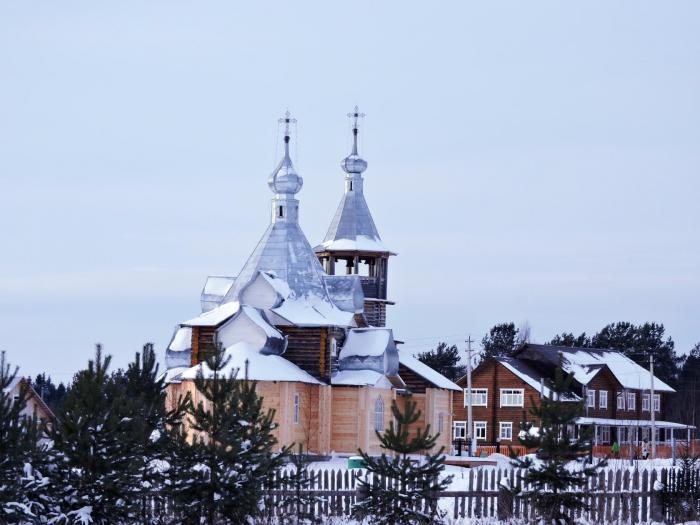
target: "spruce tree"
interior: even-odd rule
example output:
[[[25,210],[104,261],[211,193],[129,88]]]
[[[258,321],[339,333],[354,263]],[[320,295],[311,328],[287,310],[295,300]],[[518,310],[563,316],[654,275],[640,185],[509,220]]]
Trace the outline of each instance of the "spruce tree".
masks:
[[[371,523],[381,525],[425,525],[442,523],[444,515],[437,507],[437,492],[445,490],[451,481],[451,475],[440,480],[440,475],[444,469],[444,446],[435,452],[428,452],[435,447],[439,434],[431,434],[430,424],[423,429],[417,428],[414,433],[408,429],[420,419],[421,413],[410,398],[406,398],[405,407],[402,412],[395,400],[392,404],[392,412],[394,420],[383,433],[375,432],[380,442],[381,448],[391,453],[384,452],[378,457],[371,456],[363,450],[358,450],[372,476],[371,480],[360,480],[360,492],[366,494],[365,498],[357,503],[354,509],[355,516],[360,519],[370,517]],[[379,478],[385,478],[388,483],[383,483]],[[423,457],[415,457],[424,453]]]
[[[199,507],[206,524],[240,524],[257,515],[263,494],[263,485],[271,472],[281,468],[288,450],[284,449],[281,454],[273,452],[278,440],[273,436],[274,422],[274,410],[263,411],[262,399],[256,393],[256,382],[237,377],[237,371],[225,372],[229,359],[219,347],[215,353],[200,365],[195,383],[198,392],[205,400],[192,408],[189,418],[189,425],[194,434],[194,451],[197,461],[190,486],[185,491],[192,507]]]
[[[309,491],[313,481],[308,466],[311,460],[304,454],[302,445],[298,445],[298,451],[290,456],[290,469],[286,471],[278,486],[270,487],[288,491],[288,495],[277,505],[279,525],[309,525],[321,523],[323,518],[315,514],[314,506],[323,500]]]
[[[525,469],[523,480],[529,488],[521,493],[531,504],[535,510],[537,517],[542,519],[544,523],[573,524],[576,511],[588,508],[585,502],[586,494],[581,490],[585,487],[588,478],[596,475],[598,470],[605,465],[605,460],[592,465],[586,461],[590,446],[590,432],[582,428],[577,439],[570,434],[570,429],[574,428],[576,420],[585,413],[583,401],[573,401],[570,392],[573,375],[566,374],[560,366],[555,371],[554,380],[547,381],[546,385],[552,395],[543,397],[538,405],[532,408],[530,414],[539,425],[539,430],[532,433],[533,423],[523,422],[524,431],[520,433],[519,441],[525,448],[537,450],[536,460],[529,456],[513,459],[514,466]]]

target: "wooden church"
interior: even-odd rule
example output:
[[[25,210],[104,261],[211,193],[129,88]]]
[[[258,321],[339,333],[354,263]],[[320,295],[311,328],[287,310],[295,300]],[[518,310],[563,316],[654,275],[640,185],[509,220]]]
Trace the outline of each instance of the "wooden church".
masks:
[[[313,249],[299,226],[299,200],[295,197],[304,185],[289,156],[291,115],[279,120],[284,124],[284,155],[267,182],[272,192],[270,224],[237,277],[208,277],[201,293],[201,314],[178,325],[166,352],[168,395],[170,403],[188,391],[196,402],[202,401],[192,381],[200,370],[207,375],[206,358],[220,343],[230,360],[227,366],[241,378],[254,379],[265,406],[275,410],[279,445],[300,444],[311,453],[355,454],[359,447],[372,453],[381,453],[375,432],[387,428],[392,417],[390,408],[394,399],[401,405],[409,395],[423,412],[420,427],[429,424],[441,434],[438,445],[450,449],[453,397],[461,388],[398,347],[391,329],[386,326],[386,306],[395,304],[388,299],[388,264],[393,252],[382,243],[365,199],[362,174],[368,166],[357,150],[358,120],[363,115],[356,110],[348,115],[353,119],[353,149],[340,165],[345,172],[343,196],[323,242]]]

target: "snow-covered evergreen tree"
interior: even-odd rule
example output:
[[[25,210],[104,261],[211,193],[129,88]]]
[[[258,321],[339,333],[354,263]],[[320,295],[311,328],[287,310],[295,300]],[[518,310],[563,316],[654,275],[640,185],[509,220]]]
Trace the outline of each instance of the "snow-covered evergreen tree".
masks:
[[[278,524],[283,525],[311,525],[321,523],[323,518],[315,514],[314,509],[315,504],[320,503],[323,499],[310,492],[312,480],[308,466],[311,460],[304,453],[302,445],[298,445],[297,451],[290,455],[289,468],[276,486],[272,488],[285,490],[289,492],[278,505]]]
[[[531,432],[532,423],[524,423],[525,429],[519,437],[520,444],[530,449],[537,449],[537,459],[527,456],[513,460],[514,466],[527,469],[523,479],[530,488],[519,494],[530,501],[538,516],[544,523],[573,524],[576,511],[586,508],[586,494],[581,490],[586,484],[588,478],[596,475],[599,468],[605,465],[604,461],[593,464],[586,462],[590,446],[590,434],[583,428],[578,436],[574,439],[569,430],[574,427],[576,420],[584,414],[583,401],[573,401],[570,396],[570,388],[573,376],[564,372],[560,365],[556,370],[554,380],[546,383],[551,394],[542,398],[539,405],[531,409],[531,417],[539,423],[539,431]]]
[[[46,446],[41,444],[45,429],[34,415],[24,414],[26,406],[28,384],[20,383],[17,399],[9,390],[15,383],[17,369],[13,370],[5,360],[5,353],[0,354],[0,523],[38,523],[52,505],[49,484],[50,480],[47,476],[48,464],[46,453]]]
[[[123,421],[128,430],[126,445],[131,453],[132,463],[127,472],[135,477],[129,482],[130,490],[126,499],[127,511],[130,518],[142,524],[157,523],[153,510],[166,506],[164,485],[167,471],[170,467],[169,455],[172,450],[166,436],[168,424],[180,422],[184,414],[185,405],[178,404],[176,410],[168,412],[165,407],[165,388],[164,377],[159,378],[157,359],[151,343],[144,345],[143,353],[137,353],[133,362],[129,364],[127,370],[117,372],[113,377],[117,387],[123,392],[125,417]]]
[[[224,372],[229,361],[221,347],[200,367],[195,383],[197,390],[205,400],[192,408],[188,423],[196,435],[193,445],[197,460],[191,481],[185,492],[192,507],[198,506],[207,524],[242,524],[259,512],[259,506],[263,493],[263,484],[270,472],[280,468],[287,452],[277,453],[273,452],[278,440],[272,434],[274,411],[263,411],[262,400],[256,393],[254,381],[237,378],[238,371]]]
[[[444,446],[432,453],[426,452],[434,448],[439,434],[431,434],[430,425],[413,432],[408,428],[420,419],[421,413],[416,407],[416,402],[407,397],[403,412],[399,407],[395,400],[392,404],[392,412],[396,425],[392,421],[387,429],[382,433],[376,432],[382,449],[391,452],[391,456],[384,452],[378,457],[371,456],[365,451],[359,450],[368,470],[373,476],[369,482],[361,480],[360,491],[365,493],[366,497],[355,505],[354,514],[361,519],[370,517],[372,523],[379,525],[425,525],[442,523],[443,515],[437,507],[436,493],[447,488],[451,480],[451,475],[440,480],[440,475],[444,469]],[[424,500],[432,501],[427,511],[422,508]],[[387,478],[388,484],[378,482],[378,477]],[[415,456],[425,453],[423,457]]]
[[[58,481],[54,492],[60,499],[60,512],[51,518],[60,523],[69,523],[82,516],[89,516],[94,524],[113,524],[131,518],[128,500],[133,490],[134,479],[139,475],[133,444],[130,405],[120,382],[115,380],[107,373],[111,358],[102,356],[101,348],[98,344],[95,359],[89,362],[87,369],[78,372],[64,400],[52,433]]]

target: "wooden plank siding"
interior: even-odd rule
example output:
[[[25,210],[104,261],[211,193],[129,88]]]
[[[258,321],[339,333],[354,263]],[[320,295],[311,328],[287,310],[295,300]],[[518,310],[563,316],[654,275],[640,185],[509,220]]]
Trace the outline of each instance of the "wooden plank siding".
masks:
[[[540,392],[535,389],[494,359],[489,359],[477,367],[472,374],[472,389],[487,388],[487,406],[473,406],[473,422],[486,421],[486,439],[477,441],[478,444],[495,444],[498,436],[500,422],[513,422],[512,440],[502,440],[501,445],[518,444],[517,437],[523,421],[533,421],[530,412],[531,408],[539,404]],[[500,407],[500,393],[501,389],[524,389],[523,407]],[[467,408],[465,404],[464,390],[453,395],[453,421],[467,421]],[[466,378],[461,378],[457,384],[466,389]]]

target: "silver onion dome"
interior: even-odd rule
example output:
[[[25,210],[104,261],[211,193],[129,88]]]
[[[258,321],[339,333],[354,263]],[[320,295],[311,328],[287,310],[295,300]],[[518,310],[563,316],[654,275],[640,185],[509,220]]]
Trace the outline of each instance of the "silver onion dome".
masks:
[[[353,145],[351,154],[341,161],[341,167],[347,174],[362,174],[367,168],[367,162],[359,156],[357,147],[358,127],[358,119],[365,116],[364,113],[359,113],[359,108],[355,105],[354,112],[348,113],[348,117],[354,118],[353,127]]]
[[[268,185],[274,194],[295,194],[299,192],[303,185],[303,178],[297,174],[289,154],[289,144],[290,140],[289,127],[290,122],[295,122],[295,120],[290,118],[290,113],[287,111],[284,118],[279,121],[285,123],[284,149],[284,156],[270,176],[268,180]]]
[[[360,174],[364,172],[367,168],[367,162],[363,159],[355,152],[350,155],[341,161],[341,166],[344,171],[349,174]]]

